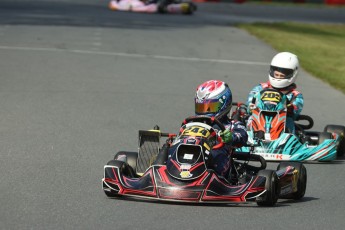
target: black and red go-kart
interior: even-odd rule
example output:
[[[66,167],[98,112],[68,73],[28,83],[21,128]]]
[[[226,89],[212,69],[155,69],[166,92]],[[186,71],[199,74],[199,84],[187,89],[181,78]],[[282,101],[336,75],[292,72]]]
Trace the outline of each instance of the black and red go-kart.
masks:
[[[225,127],[216,119],[203,116],[186,118],[178,135],[161,133],[159,130],[139,131],[139,152],[118,152],[115,157],[104,166],[103,190],[108,197],[115,197],[128,196],[138,198],[200,203],[206,202],[213,203],[219,202],[228,203],[254,201],[261,206],[273,206],[279,198],[296,199],[301,199],[305,194],[307,179],[307,172],[303,164],[295,162],[283,162],[279,164],[277,170],[267,170],[265,161],[261,156],[255,155],[250,152],[231,153],[231,169],[228,178],[220,177],[208,166],[212,160],[210,152],[212,148],[220,148],[223,144],[217,136],[217,131],[212,126],[217,125],[222,131]],[[160,137],[167,137],[166,145],[160,149]]]

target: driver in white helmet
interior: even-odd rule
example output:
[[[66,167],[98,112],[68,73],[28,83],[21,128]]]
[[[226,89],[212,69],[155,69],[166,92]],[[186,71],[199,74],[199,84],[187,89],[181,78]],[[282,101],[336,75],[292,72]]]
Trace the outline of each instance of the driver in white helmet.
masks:
[[[295,132],[295,128],[294,121],[300,114],[302,110],[304,103],[303,96],[300,92],[296,90],[297,86],[295,83],[298,73],[299,63],[298,59],[296,55],[289,52],[281,52],[274,56],[271,62],[269,73],[269,81],[261,83],[253,88],[250,92],[248,96],[247,103],[249,112],[256,107],[252,102],[253,97],[259,92],[264,89],[269,88],[273,88],[279,91],[287,96],[289,103],[287,109],[287,121],[286,125],[290,132],[293,133]]]

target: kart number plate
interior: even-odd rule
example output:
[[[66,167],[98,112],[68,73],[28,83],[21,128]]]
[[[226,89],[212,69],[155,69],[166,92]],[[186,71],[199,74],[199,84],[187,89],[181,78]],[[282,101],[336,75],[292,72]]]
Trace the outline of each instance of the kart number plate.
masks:
[[[277,102],[281,101],[281,97],[279,93],[277,92],[271,91],[267,91],[266,93],[265,91],[261,97],[261,100],[264,101]]]
[[[184,154],[183,159],[189,160],[193,159],[193,154]]]
[[[193,126],[189,127],[184,130],[183,129],[182,135],[191,136],[203,137],[205,138],[209,137],[210,133],[206,128],[199,126]]]

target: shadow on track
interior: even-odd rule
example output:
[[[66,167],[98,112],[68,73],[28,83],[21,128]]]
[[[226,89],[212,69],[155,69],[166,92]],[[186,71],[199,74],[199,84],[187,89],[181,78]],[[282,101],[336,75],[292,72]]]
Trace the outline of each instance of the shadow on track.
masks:
[[[193,203],[183,202],[163,201],[159,200],[141,199],[137,199],[129,197],[119,197],[117,198],[105,198],[110,200],[108,201],[110,202],[115,200],[119,200],[128,202],[132,202],[137,203],[135,202],[144,203],[151,203],[165,205],[181,206],[206,207],[233,207],[233,208],[237,207],[256,208],[270,208],[287,207],[292,205],[295,203],[303,203],[317,200],[320,198],[308,197],[304,197],[300,200],[284,199],[278,200],[278,201],[275,206],[271,207],[262,207],[257,205],[256,202],[236,203],[228,203],[230,204],[222,203]]]
[[[319,198],[313,197],[304,197],[300,200],[294,200],[288,199],[279,201],[278,199],[279,204],[286,204],[301,203],[310,202],[315,200],[319,200]]]
[[[322,162],[316,161],[312,161],[300,162],[306,165],[308,164],[313,165],[313,164],[318,165],[332,165],[332,164],[336,165],[341,164],[345,164],[345,156],[340,156],[342,157],[337,157],[337,159],[332,161]]]

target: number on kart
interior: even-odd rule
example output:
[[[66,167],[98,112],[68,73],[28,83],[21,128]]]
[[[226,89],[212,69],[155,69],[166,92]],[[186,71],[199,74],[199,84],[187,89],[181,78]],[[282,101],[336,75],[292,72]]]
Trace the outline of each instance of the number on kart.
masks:
[[[192,126],[187,128],[183,131],[182,135],[199,136],[204,137],[208,137],[210,134],[210,132],[206,129],[202,127],[196,126]]]
[[[278,102],[281,100],[281,97],[279,93],[278,92],[268,91],[266,93],[265,91],[261,97],[262,102],[263,101],[267,101]]]

